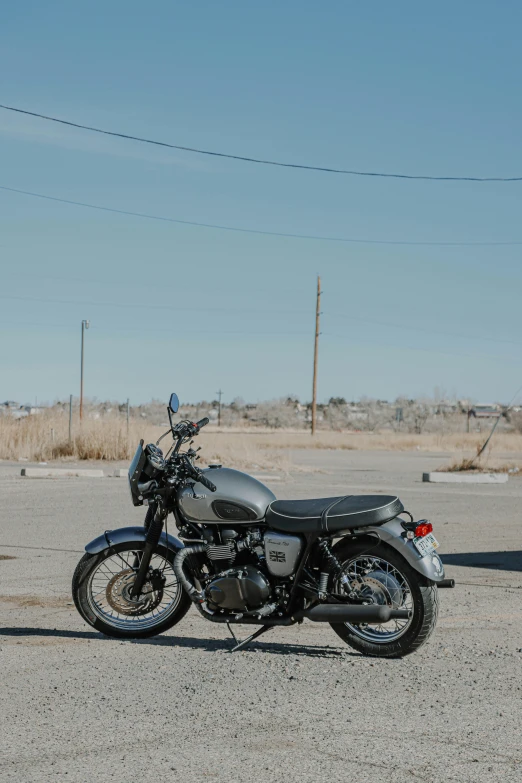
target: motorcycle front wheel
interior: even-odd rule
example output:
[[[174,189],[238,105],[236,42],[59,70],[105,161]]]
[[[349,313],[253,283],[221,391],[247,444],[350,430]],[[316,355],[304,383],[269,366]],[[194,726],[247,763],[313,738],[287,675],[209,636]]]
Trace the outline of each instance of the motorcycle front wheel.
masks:
[[[348,575],[351,586],[370,602],[411,611],[410,619],[392,620],[383,624],[332,624],[332,628],[347,644],[365,655],[390,658],[405,656],[416,651],[429,639],[436,625],[439,603],[437,586],[412,568],[396,550],[383,544],[369,546],[362,544],[353,546],[347,545],[337,548],[336,555],[342,564],[342,573]],[[335,587],[337,592],[343,592],[343,586],[338,582]]]
[[[85,554],[77,565],[72,582],[72,594],[77,610],[87,623],[105,635],[122,639],[137,639],[150,637],[164,632],[181,620],[189,609],[191,602],[175,575],[172,564],[175,553],[160,546],[152,556],[147,580],[139,597],[132,596],[130,589],[135,579],[145,544],[141,542],[130,544],[122,543],[95,555]]]

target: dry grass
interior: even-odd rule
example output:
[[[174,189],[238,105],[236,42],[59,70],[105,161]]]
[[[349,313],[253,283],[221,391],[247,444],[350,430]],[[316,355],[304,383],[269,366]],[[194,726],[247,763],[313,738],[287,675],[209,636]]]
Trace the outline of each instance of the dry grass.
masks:
[[[481,447],[478,447],[474,456],[468,457],[465,456],[459,459],[455,459],[449,464],[437,469],[441,472],[448,472],[501,473],[519,474],[522,470],[522,463],[500,461],[496,458],[492,458],[491,453],[488,448],[479,458],[478,454]]]
[[[426,434],[418,435],[386,431],[372,433],[354,432],[320,431],[313,437],[307,431],[287,430],[233,429],[220,431],[210,425],[197,441],[202,447],[202,464],[214,461],[252,471],[274,470],[287,473],[292,466],[290,449],[319,449],[450,452],[455,454],[455,467],[473,455],[486,437],[486,433],[460,434]],[[68,440],[68,416],[55,413],[46,413],[17,420],[7,417],[0,417],[0,459],[24,459],[33,461],[76,460],[129,461],[141,437],[147,442],[157,440],[165,428],[151,425],[138,419],[131,419],[128,433],[125,420],[116,416],[97,419],[86,418],[81,426],[75,420],[72,441]],[[496,454],[522,452],[522,434],[497,433],[492,440]],[[167,436],[161,445],[168,448],[170,440]]]
[[[120,460],[129,458],[135,438],[131,432],[128,440],[125,423],[117,419],[85,420],[81,427],[77,424],[70,443],[68,437],[68,417],[56,414],[44,414],[18,419],[7,417],[0,418],[0,459],[24,459],[40,461],[67,458],[83,460]]]
[[[251,429],[217,433],[218,437],[224,439],[244,437],[262,448],[279,449],[301,449],[359,450],[408,451],[451,452],[468,452],[475,453],[485,440],[487,433],[440,433],[412,434],[388,431],[374,432],[354,432],[320,431],[313,437],[307,431],[276,431],[266,432]],[[496,433],[492,440],[496,452],[522,453],[522,434]]]
[[[442,466],[437,469],[438,472],[446,472],[501,473],[520,474],[522,470],[522,463],[503,460],[499,460],[498,457],[493,458],[491,444],[482,454],[480,441],[475,448],[475,452],[472,456],[466,455],[462,455],[459,457],[454,457],[451,463]]]
[[[68,436],[68,416],[44,414],[16,420],[9,417],[0,417],[0,459],[40,461],[67,460],[126,461],[131,458],[140,439],[154,443],[164,431],[166,427],[157,427],[138,420],[131,420],[128,432],[125,420],[111,417],[94,420],[86,417],[81,426],[76,421],[71,442]],[[274,470],[287,473],[290,466],[290,457],[280,449],[258,444],[248,437],[206,431],[197,444],[202,446],[202,463],[217,462],[243,469],[258,470]],[[161,443],[165,451],[170,446],[171,440],[168,436]]]

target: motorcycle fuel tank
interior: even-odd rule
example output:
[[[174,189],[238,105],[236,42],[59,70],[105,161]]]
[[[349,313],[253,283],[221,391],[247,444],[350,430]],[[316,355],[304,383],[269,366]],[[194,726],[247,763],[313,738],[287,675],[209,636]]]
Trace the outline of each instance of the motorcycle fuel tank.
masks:
[[[275,495],[262,483],[249,475],[233,469],[217,467],[204,470],[206,477],[216,485],[217,490],[212,492],[196,481],[193,486],[186,486],[178,490],[177,498],[180,509],[184,517],[190,521],[220,524],[251,524],[264,518],[268,505],[275,500]]]

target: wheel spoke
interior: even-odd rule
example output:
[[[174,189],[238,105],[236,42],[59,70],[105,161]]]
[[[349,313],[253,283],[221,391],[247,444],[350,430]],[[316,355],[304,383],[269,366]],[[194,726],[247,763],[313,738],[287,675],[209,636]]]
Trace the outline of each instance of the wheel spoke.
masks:
[[[392,608],[403,608],[411,610],[413,606],[413,601],[410,587],[406,578],[395,566],[384,558],[364,555],[359,555],[343,564],[342,573],[346,574],[350,580],[359,584],[356,588],[366,598],[371,599],[378,604],[388,605]],[[401,637],[409,627],[412,619],[404,620],[393,618],[387,623],[361,623],[357,624],[345,623],[352,631],[365,640],[380,643],[388,643]],[[342,592],[342,586],[337,583],[336,590]]]
[[[140,564],[143,556],[143,550],[128,549],[112,553],[96,567],[89,580],[88,587],[88,600],[92,610],[102,621],[119,630],[143,628],[151,628],[159,624],[176,611],[182,596],[182,590],[169,561],[157,552],[153,554],[150,565],[151,571],[160,572],[167,580],[165,585],[159,590],[152,590],[131,601],[128,591],[136,571],[135,563]],[[114,600],[116,605],[111,605]],[[125,608],[129,608],[129,614]]]

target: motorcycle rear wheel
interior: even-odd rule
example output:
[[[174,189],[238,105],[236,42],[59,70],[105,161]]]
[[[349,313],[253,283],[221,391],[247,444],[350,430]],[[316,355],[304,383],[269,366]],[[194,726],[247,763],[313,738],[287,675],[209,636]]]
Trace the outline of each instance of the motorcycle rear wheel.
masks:
[[[171,564],[176,554],[158,545],[151,561],[151,567],[157,574],[155,586],[150,580],[144,584],[144,593],[137,599],[132,599],[128,591],[135,576],[136,567],[145,542],[131,544],[122,543],[95,555],[85,554],[78,563],[72,581],[72,594],[77,610],[87,623],[105,635],[121,639],[135,639],[146,638],[163,633],[181,620],[190,608],[191,601],[174,574]]]
[[[398,658],[415,652],[426,642],[433,632],[437,621],[439,604],[438,589],[435,583],[429,580],[413,569],[396,550],[384,544],[368,546],[362,543],[355,546],[347,544],[336,549],[336,555],[343,565],[343,572],[353,574],[357,570],[353,565],[365,560],[367,554],[369,570],[363,577],[378,593],[382,584],[381,596],[384,600],[378,601],[397,608],[407,608],[412,610],[412,617],[401,625],[398,621],[391,621],[384,626],[354,625],[347,623],[330,625],[340,638],[353,648],[365,655],[386,658]]]

